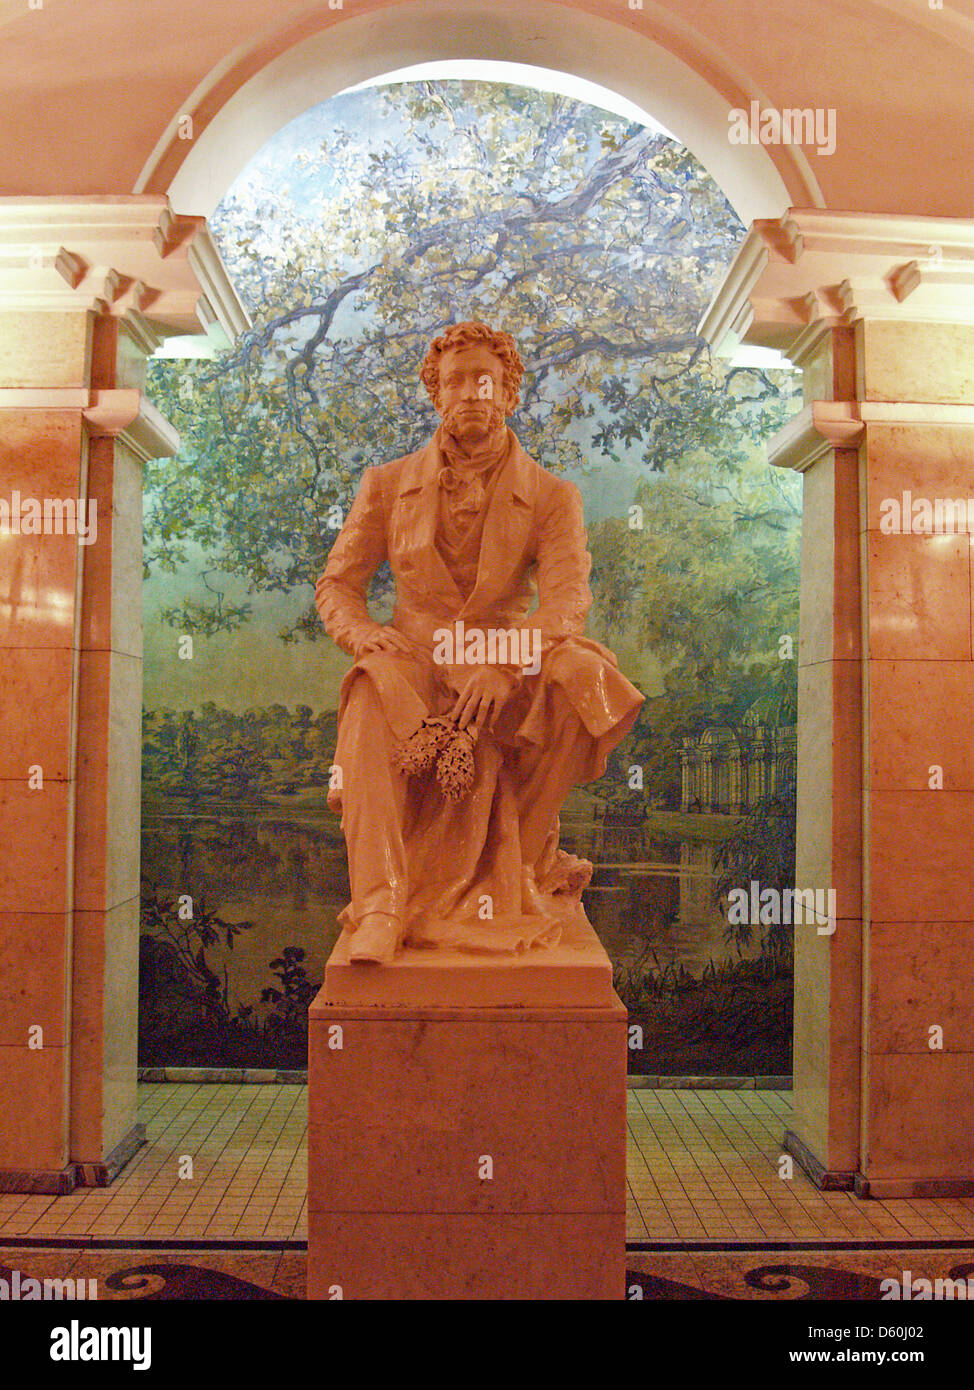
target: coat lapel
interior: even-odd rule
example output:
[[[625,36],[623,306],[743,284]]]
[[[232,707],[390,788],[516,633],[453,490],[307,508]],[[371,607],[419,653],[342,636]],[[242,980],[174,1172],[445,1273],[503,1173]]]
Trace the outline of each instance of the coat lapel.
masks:
[[[533,462],[512,435],[512,447],[496,483],[485,518],[475,587],[465,602],[434,542],[439,515],[439,452],[433,440],[405,460],[401,474],[392,524],[390,552],[396,556],[398,570],[416,592],[429,594],[458,607],[458,616],[478,611],[502,594],[512,574],[521,565],[534,522],[535,479]]]
[[[402,469],[393,521],[390,550],[397,558],[397,569],[408,578],[410,587],[421,594],[426,593],[459,605],[462,596],[435,544],[435,537],[439,513],[439,456],[435,443],[430,442],[408,458]]]
[[[460,613],[473,613],[485,607],[503,593],[512,574],[521,565],[534,522],[535,479],[533,462],[520,446],[511,431],[512,449],[503,465],[490,501],[484,523],[476,584]]]

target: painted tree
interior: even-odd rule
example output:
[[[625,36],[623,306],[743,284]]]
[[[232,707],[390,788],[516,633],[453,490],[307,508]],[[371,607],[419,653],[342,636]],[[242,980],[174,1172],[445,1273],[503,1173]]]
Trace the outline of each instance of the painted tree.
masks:
[[[426,437],[435,419],[418,386],[418,365],[430,336],[460,315],[480,315],[515,331],[530,369],[517,426],[549,467],[559,471],[619,437],[652,468],[666,465],[666,448],[653,423],[661,378],[692,374],[706,354],[693,326],[742,231],[720,192],[692,156],[667,138],[562,97],[488,85],[422,83],[368,94],[403,131],[380,148],[339,124],[317,148],[296,154],[297,188],[282,187],[280,176],[254,177],[229,195],[213,220],[235,281],[253,311],[256,326],[218,361],[154,364],[153,389],[185,436],[179,459],[153,465],[147,564],[178,560],[181,540],[191,537],[257,591],[304,582],[321,555],[330,506],[348,504],[365,461],[385,459]],[[210,605],[222,626],[233,625],[236,613]]]
[[[801,488],[797,478],[772,472],[763,460],[762,439],[782,425],[795,404],[790,392],[775,393],[771,373],[725,371],[720,392],[698,374],[681,376],[666,399],[667,416],[659,433],[671,427],[680,439],[679,464],[650,475],[640,485],[631,515],[589,527],[593,557],[594,625],[622,649],[634,634],[653,651],[661,669],[666,693],[645,706],[632,740],[617,756],[643,765],[647,782],[678,799],[678,764],[674,755],[680,737],[720,724],[746,739],[745,716],[757,700],[763,700],[764,721],[772,725],[795,723]]]
[[[458,318],[480,317],[513,331],[528,365],[521,405],[512,425],[525,447],[547,467],[576,477],[606,458],[643,474],[635,500],[643,510],[643,530],[631,530],[627,517],[590,526],[597,603],[591,630],[654,650],[664,673],[668,697],[647,710],[641,725],[647,750],[715,716],[737,719],[765,679],[782,679],[776,637],[795,628],[798,503],[793,481],[772,477],[762,459],[761,441],[794,408],[785,374],[726,368],[695,335],[696,322],[743,232],[726,200],[694,157],[666,136],[561,96],[490,84],[425,82],[343,97],[304,122],[305,137],[287,146],[288,168],[282,172],[273,148],[232,190],[214,218],[221,249],[255,320],[253,329],[218,360],[153,364],[153,394],[184,436],[180,455],[149,466],[145,566],[179,569],[193,540],[207,553],[207,567],[195,596],[167,616],[184,631],[231,630],[247,621],[250,604],[226,600],[220,575],[243,577],[252,592],[306,593],[307,605],[281,639],[323,636],[310,591],[366,465],[395,457],[428,439],[437,422],[417,376],[429,338]]]

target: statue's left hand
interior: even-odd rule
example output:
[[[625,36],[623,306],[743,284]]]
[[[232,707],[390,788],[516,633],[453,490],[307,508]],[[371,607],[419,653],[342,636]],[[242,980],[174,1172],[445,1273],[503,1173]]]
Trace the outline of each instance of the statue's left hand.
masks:
[[[479,729],[485,724],[493,727],[513,687],[513,679],[501,670],[491,667],[475,668],[461,685],[456,703],[450,713],[450,717],[455,720],[459,728],[466,728],[472,721]]]

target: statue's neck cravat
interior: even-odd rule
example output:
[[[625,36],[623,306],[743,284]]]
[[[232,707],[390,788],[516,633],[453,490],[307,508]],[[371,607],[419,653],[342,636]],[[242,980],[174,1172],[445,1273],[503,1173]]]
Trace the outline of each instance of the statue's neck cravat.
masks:
[[[440,501],[436,545],[462,593],[469,595],[476,581],[483,524],[492,491],[502,467],[510,452],[512,435],[504,425],[472,452],[462,451],[456,440],[441,427],[435,436],[440,458],[439,483]]]
[[[510,432],[504,424],[473,449],[463,449],[457,440],[441,426],[436,436],[441,465],[439,475],[440,487],[450,495],[449,512],[459,520],[466,515],[474,516],[482,509],[487,484],[497,468],[510,452]]]

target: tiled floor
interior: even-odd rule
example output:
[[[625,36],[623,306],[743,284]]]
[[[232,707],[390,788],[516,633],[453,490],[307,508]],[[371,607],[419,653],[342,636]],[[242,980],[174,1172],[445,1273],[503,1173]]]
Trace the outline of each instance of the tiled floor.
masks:
[[[791,1116],[790,1092],[735,1090],[660,1090],[629,1091],[628,1242],[757,1241],[974,1240],[974,1199],[859,1200],[852,1193],[820,1192],[796,1165],[790,1177],[781,1175],[781,1140]]]
[[[158,1085],[140,1086],[140,1118],[146,1125],[148,1142],[108,1189],[80,1189],[64,1197],[0,1196],[0,1235],[75,1236],[169,1239],[305,1240],[307,1090],[296,1085]]]
[[[142,1112],[149,1141],[109,1189],[80,1189],[66,1197],[0,1195],[0,1237],[89,1238],[164,1241],[303,1241],[306,1237],[306,1088],[294,1085],[200,1085],[154,1084],[140,1087]],[[797,1167],[791,1177],[779,1176],[780,1144],[790,1114],[790,1094],[776,1091],[662,1089],[629,1091],[628,1236],[630,1243],[767,1242],[940,1241],[974,1242],[974,1200],[861,1201],[848,1193],[820,1193]]]

